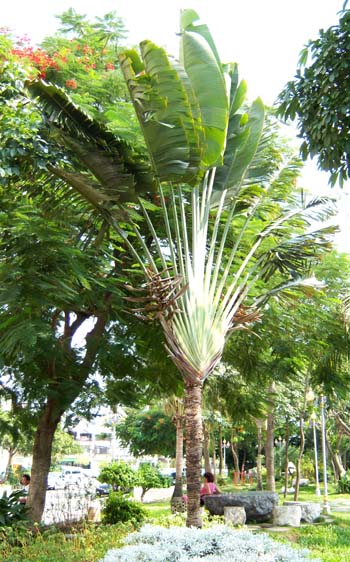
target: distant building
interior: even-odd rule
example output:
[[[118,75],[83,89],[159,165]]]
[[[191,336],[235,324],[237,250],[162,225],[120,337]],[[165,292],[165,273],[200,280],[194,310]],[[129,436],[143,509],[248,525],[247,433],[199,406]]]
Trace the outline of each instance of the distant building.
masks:
[[[115,434],[115,427],[124,416],[123,412],[113,413],[110,409],[104,408],[100,415],[96,416],[92,421],[81,420],[78,424],[69,431],[76,441],[84,450],[84,454],[63,458],[63,462],[82,463],[89,464],[91,469],[98,471],[101,465],[111,462],[112,460],[129,462],[133,462],[134,458],[128,448],[122,447]]]

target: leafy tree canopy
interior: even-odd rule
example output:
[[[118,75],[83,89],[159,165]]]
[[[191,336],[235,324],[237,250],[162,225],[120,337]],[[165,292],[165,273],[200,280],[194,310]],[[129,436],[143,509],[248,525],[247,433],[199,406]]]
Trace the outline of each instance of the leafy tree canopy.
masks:
[[[137,482],[137,478],[136,471],[131,468],[131,466],[123,461],[113,462],[108,465],[103,467],[98,478],[100,482],[109,484],[113,487],[114,491],[118,491],[124,494],[129,494],[131,489],[135,486]]]
[[[299,135],[303,140],[301,147],[302,158],[317,156],[319,169],[330,172],[330,182],[332,186],[339,180],[340,186],[349,178],[350,170],[350,162],[349,158],[350,148],[349,132],[350,128],[350,95],[348,86],[350,73],[350,46],[349,42],[350,26],[350,9],[344,9],[341,13],[339,23],[326,30],[321,29],[318,38],[309,42],[301,53],[296,75],[293,80],[289,81],[279,96],[278,101],[278,114],[286,119],[297,120]]]
[[[162,410],[154,408],[149,410],[140,412],[138,411],[130,411],[124,420],[116,426],[116,433],[122,444],[129,447],[130,451],[136,456],[143,455],[162,455],[171,457],[175,457],[176,439],[175,427],[170,417],[164,414]]]

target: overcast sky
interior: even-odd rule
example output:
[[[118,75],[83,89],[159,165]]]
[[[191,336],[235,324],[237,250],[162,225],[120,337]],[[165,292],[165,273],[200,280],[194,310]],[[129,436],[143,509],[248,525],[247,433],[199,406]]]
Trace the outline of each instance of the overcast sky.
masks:
[[[0,26],[8,26],[18,35],[26,34],[37,44],[43,37],[54,33],[59,25],[56,16],[71,7],[79,14],[85,14],[92,19],[112,11],[124,19],[128,34],[127,43],[137,43],[147,38],[164,47],[173,55],[177,55],[178,45],[179,14],[182,8],[194,8],[204,23],[208,24],[223,61],[239,63],[240,77],[247,81],[249,99],[260,96],[266,105],[272,105],[285,83],[293,78],[301,49],[309,40],[317,37],[320,28],[326,28],[338,22],[344,0],[253,0],[247,1],[223,0],[100,0],[30,0],[2,0]],[[304,185],[316,190],[327,190],[328,174],[317,172],[315,163],[306,166],[302,181]],[[350,240],[350,212],[349,197],[344,194],[342,203],[343,243],[341,249],[345,249],[344,243]],[[296,136],[293,129],[290,136]]]
[[[338,21],[338,12],[342,8],[343,0],[254,0],[247,1],[223,0],[68,0],[7,0],[2,2],[1,11],[1,26],[8,26],[20,35],[26,33],[34,42],[38,42],[46,35],[54,33],[57,29],[58,20],[54,17],[71,7],[79,14],[85,14],[92,18],[113,11],[124,20],[129,33],[128,38],[130,42],[137,43],[147,38],[167,48],[172,55],[177,55],[179,20],[180,9],[191,8],[196,10],[202,21],[208,24],[222,58],[226,62],[233,61],[239,63],[241,76],[248,82],[250,98],[260,96],[266,104],[272,104],[285,83],[293,77],[300,50],[309,39],[316,37],[320,28],[326,28]]]

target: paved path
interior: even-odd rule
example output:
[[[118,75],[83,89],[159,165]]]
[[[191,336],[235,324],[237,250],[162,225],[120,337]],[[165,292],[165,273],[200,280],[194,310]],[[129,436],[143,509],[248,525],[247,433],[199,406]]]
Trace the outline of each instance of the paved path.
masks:
[[[349,500],[345,499],[333,500],[333,499],[328,501],[330,507],[330,511],[333,512],[349,512],[350,514],[350,498]]]

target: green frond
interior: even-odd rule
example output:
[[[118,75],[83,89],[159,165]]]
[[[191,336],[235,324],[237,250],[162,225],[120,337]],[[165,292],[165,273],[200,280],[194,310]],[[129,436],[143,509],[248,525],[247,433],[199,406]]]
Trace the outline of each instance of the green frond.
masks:
[[[100,183],[100,188],[96,182],[96,190],[102,188],[105,197],[109,200],[130,200],[135,198],[135,194],[155,191],[156,182],[148,162],[126,142],[106,129],[102,124],[88,115],[76,105],[72,101],[62,88],[40,81],[28,83],[28,89],[37,100],[41,108],[51,135],[51,139],[67,149],[77,158],[81,166],[90,172]]]
[[[139,74],[135,73],[132,60],[123,53],[119,56],[121,66],[145,139],[154,171],[160,181],[196,183],[200,174],[199,165],[201,160],[200,129],[197,122],[198,109],[193,111],[194,98],[189,99],[187,91],[176,67],[168,57],[164,49],[158,47],[149,41],[144,41],[141,45],[141,55],[145,70]]]

